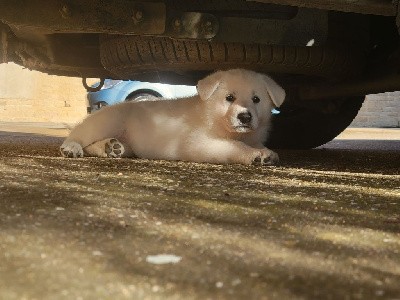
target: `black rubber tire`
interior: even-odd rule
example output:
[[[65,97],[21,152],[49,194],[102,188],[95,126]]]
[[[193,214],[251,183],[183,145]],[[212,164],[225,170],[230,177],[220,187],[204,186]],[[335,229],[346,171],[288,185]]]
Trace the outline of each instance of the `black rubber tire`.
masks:
[[[160,98],[160,96],[155,93],[143,92],[139,92],[141,93],[136,93],[128,96],[125,100],[125,101],[129,101],[136,102],[145,101],[149,99],[154,100]]]
[[[361,107],[365,97],[355,97],[346,99],[340,107],[335,113],[323,113],[307,108],[298,108],[291,106],[285,107],[284,104],[279,114],[273,115],[272,122],[272,127],[267,141],[266,146],[273,149],[311,149],[322,145],[332,140],[350,125]]]
[[[201,71],[205,73],[217,70],[235,68],[242,68],[251,69],[262,72],[298,74],[325,78],[337,80],[352,77],[362,69],[363,58],[355,51],[351,51],[347,48],[338,46],[316,47],[300,47],[253,44],[230,43],[188,40],[176,40],[164,37],[127,36],[111,35],[106,35],[101,38],[100,45],[100,52],[102,65],[116,76],[129,79],[140,73],[192,72]]]
[[[294,74],[319,77],[331,80],[341,80],[355,76],[362,69],[363,57],[359,52],[336,46],[322,47],[296,47],[269,45],[229,43],[188,40],[175,40],[163,37],[123,36],[108,35],[101,38],[100,48],[101,60],[104,67],[112,73],[124,78],[140,78],[137,74],[152,73],[158,78],[167,73],[183,73],[185,78],[190,74],[198,73],[199,78],[191,77],[194,82],[185,82],[189,84],[194,84],[206,73],[219,69],[241,68],[252,69],[260,72]],[[283,106],[281,114],[273,117],[273,126],[266,146],[273,148],[306,149],[317,147],[333,139],[349,125],[356,115],[363,102],[363,98],[353,98],[344,102],[337,114],[326,114],[306,108]]]

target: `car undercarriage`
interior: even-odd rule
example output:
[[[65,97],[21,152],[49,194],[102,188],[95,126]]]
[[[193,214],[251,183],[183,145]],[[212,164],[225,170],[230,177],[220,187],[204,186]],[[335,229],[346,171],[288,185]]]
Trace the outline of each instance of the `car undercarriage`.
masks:
[[[181,84],[195,84],[199,79],[216,70],[236,68],[242,68],[268,73],[286,89],[288,97],[275,121],[277,134],[271,133],[270,146],[308,148],[317,146],[333,138],[348,126],[357,113],[366,94],[400,90],[399,6],[397,1],[360,0],[356,1],[332,0],[328,1],[264,0],[255,1],[235,0],[220,1],[212,0],[199,1],[195,0],[185,1],[174,0],[146,1],[117,0],[111,1],[94,0],[86,1],[70,0],[66,1],[26,0],[12,1],[0,0],[0,63],[14,62],[27,68],[57,75],[87,78],[93,77]],[[298,134],[300,130],[307,131],[306,135]]]

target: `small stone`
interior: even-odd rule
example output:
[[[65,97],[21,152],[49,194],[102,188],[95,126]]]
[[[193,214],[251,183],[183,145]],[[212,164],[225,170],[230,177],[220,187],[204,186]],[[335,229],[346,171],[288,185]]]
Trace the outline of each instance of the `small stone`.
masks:
[[[166,254],[160,254],[158,255],[150,255],[146,257],[146,262],[153,264],[173,264],[178,263],[181,261],[182,257],[174,255]]]
[[[240,284],[241,284],[241,280],[239,278],[235,278],[237,279],[232,280],[231,284],[232,286],[236,286]]]
[[[102,252],[98,250],[94,250],[92,253],[93,256],[101,256],[104,254]]]

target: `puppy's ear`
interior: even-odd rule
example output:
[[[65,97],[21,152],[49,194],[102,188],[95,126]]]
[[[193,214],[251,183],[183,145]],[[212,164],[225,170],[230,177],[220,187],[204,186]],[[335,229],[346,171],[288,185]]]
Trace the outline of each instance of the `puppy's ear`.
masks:
[[[209,99],[217,89],[219,86],[221,82],[221,72],[216,72],[206,77],[198,82],[197,87],[197,91],[201,99],[205,101]]]
[[[266,84],[267,91],[272,101],[276,107],[282,106],[281,105],[285,99],[286,95],[285,90],[274,81],[273,79],[266,75],[262,75],[263,80]]]

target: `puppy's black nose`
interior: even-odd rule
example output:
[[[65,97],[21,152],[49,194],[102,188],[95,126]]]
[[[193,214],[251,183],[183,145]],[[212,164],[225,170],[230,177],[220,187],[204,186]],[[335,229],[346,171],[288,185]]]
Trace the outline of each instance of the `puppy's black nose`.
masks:
[[[242,124],[247,124],[251,122],[252,118],[252,117],[251,113],[247,112],[242,112],[244,113],[239,113],[237,117]]]

